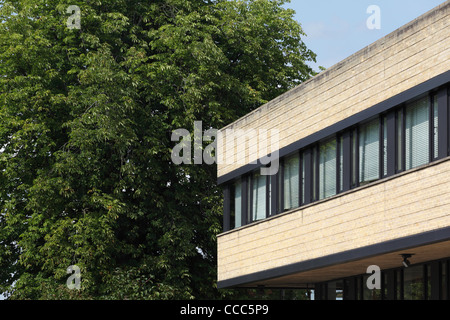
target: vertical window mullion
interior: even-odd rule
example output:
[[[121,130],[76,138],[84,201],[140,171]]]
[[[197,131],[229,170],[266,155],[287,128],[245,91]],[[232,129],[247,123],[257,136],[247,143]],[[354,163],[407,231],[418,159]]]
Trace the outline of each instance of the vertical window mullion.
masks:
[[[386,131],[385,129],[387,141],[386,151],[387,155],[386,166],[386,175],[391,176],[395,174],[396,170],[396,159],[397,149],[396,126],[396,112],[393,110],[386,114]]]
[[[247,223],[249,223],[253,222],[254,208],[254,200],[255,202],[254,195],[254,185],[255,183],[253,174],[252,173],[249,177],[249,189],[248,187],[249,193],[249,208],[247,220]]]
[[[354,128],[352,131],[352,144],[351,149],[352,147],[351,154],[352,152],[351,162],[351,166],[352,170],[351,175],[351,187],[354,188],[358,186],[359,178],[359,135],[358,128]]]
[[[239,227],[244,224],[243,223],[242,211],[243,201],[242,178],[234,182],[231,196],[233,213],[233,228],[235,228]]]
[[[224,203],[223,230],[224,232],[230,230],[231,210],[231,204],[230,189],[231,187],[228,183],[223,190]]]
[[[299,177],[298,185],[299,191],[298,189],[299,195],[299,205],[300,207],[303,203],[304,199],[303,193],[304,189],[303,182],[303,169],[304,171],[303,164],[303,153],[301,152],[299,152],[299,170],[298,179]]]
[[[279,182],[279,194],[278,199],[279,203],[278,204],[279,212],[283,212],[284,210],[284,171],[285,161],[283,157],[281,164],[281,167],[280,176],[278,180]]]
[[[437,93],[437,106],[434,107],[438,109],[438,159],[446,158],[448,154],[449,144],[449,116],[448,105],[447,88],[442,88]]]
[[[450,259],[448,259],[446,265],[446,296],[448,300],[450,297]]]
[[[406,140],[405,135],[406,137],[405,120],[405,107],[403,106],[397,110],[396,115],[396,173],[403,171],[405,169],[406,161]]]
[[[341,153],[342,155],[341,146],[342,142],[341,139],[341,135],[337,135],[336,142],[336,193],[340,193],[342,189],[341,186],[341,175],[342,171],[341,164]]]
[[[343,137],[343,167],[342,165],[343,170],[342,179],[343,177],[342,186],[342,191],[345,191],[350,190],[351,186],[351,167],[352,169],[351,162],[352,155],[351,148],[352,146],[351,133],[349,129],[348,131],[344,132]]]
[[[406,168],[406,112],[406,108],[404,105],[401,110],[401,137],[401,167],[400,171],[404,171]]]
[[[380,115],[378,120],[379,122],[379,130],[378,134],[379,138],[379,166],[378,171],[379,169],[379,177],[380,179],[384,177],[385,176],[384,171],[385,173],[385,160],[384,162],[385,156],[385,138],[384,134],[385,126],[384,119],[386,118],[382,115]]]
[[[247,224],[248,220],[250,206],[250,202],[251,198],[249,194],[249,176],[246,176],[242,178],[241,185],[241,198],[242,196],[241,205],[241,225],[243,226]]]
[[[406,163],[405,158],[406,160],[406,141],[405,134],[406,136],[405,121],[405,108],[402,106],[398,112],[397,130],[398,138],[398,145],[397,143],[398,149],[397,168],[397,172],[400,172],[404,170]]]
[[[429,282],[428,275],[428,271],[429,265],[425,264],[424,263],[422,271],[423,285],[423,292],[422,294],[423,300],[429,300],[429,297],[430,293],[428,289],[428,280]]]
[[[319,173],[319,163],[320,159],[319,154],[319,145],[316,145],[313,149],[313,161],[312,159],[313,165],[313,189],[312,200],[314,201],[318,200],[319,196],[319,191],[320,183],[319,178],[320,180]]]
[[[266,210],[265,214],[266,218],[270,216],[271,212],[271,203],[270,201],[272,189],[271,186],[271,175],[266,175],[266,185],[265,189],[266,193],[265,198],[265,204]]]
[[[279,213],[278,208],[278,201],[277,203],[279,196],[279,189],[280,187],[278,183],[280,174],[280,170],[278,170],[278,171],[275,175],[270,176],[271,190],[270,207],[271,205],[270,215],[275,215]]]

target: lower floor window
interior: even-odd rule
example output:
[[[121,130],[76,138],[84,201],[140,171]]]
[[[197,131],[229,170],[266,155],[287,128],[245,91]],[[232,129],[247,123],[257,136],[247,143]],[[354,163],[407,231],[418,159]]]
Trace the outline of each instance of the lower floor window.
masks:
[[[367,281],[373,281],[368,274],[359,275],[316,284],[315,287],[315,299],[320,300],[449,300],[449,280],[448,276],[450,260],[447,258],[440,261],[432,261],[421,264],[381,271],[380,280],[381,288],[368,288]]]

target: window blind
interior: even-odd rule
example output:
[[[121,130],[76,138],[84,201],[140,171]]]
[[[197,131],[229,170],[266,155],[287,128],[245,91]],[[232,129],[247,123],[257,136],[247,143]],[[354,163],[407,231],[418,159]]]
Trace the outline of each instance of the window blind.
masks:
[[[429,161],[429,101],[428,96],[411,103],[406,109],[405,130],[405,161],[406,169],[409,169],[428,163]]]
[[[433,103],[434,121],[433,119],[434,125],[434,133],[433,131],[434,139],[434,146],[433,158],[437,158],[438,156],[438,137],[439,139],[438,132],[438,105],[437,96],[436,94],[433,98]]]
[[[325,143],[320,145],[319,156],[319,200],[336,194],[336,188],[337,166],[337,150],[336,138]]]
[[[296,154],[285,159],[284,166],[284,179],[283,177],[284,185],[284,208],[285,210],[297,207],[299,206],[299,156],[300,155]]]
[[[380,148],[379,125],[379,121],[380,120],[376,119],[365,125],[360,127],[359,146],[359,182],[362,183],[371,181],[375,180],[379,178],[379,152]]]
[[[259,173],[255,173],[253,177],[253,197],[252,212],[254,221],[266,218],[266,176],[260,175]]]

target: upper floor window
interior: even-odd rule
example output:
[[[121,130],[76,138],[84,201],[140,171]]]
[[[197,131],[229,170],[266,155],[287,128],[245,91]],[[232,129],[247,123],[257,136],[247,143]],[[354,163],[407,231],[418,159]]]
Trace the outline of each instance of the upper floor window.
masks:
[[[380,122],[378,118],[358,128],[359,130],[359,181],[360,185],[379,179],[380,173]]]
[[[427,96],[418,100],[407,106],[405,114],[405,170],[409,169],[428,163],[430,158],[429,156],[430,146],[430,108],[429,97]]]
[[[433,148],[433,159],[439,158],[438,157],[438,140],[439,136],[438,135],[438,104],[437,95],[436,93],[433,97],[432,101],[433,117],[432,121],[433,121]]]
[[[234,223],[234,228],[239,228],[242,224],[242,184],[240,179],[239,179],[232,185],[231,194],[231,216]]]
[[[253,173],[251,181],[251,195],[252,199],[251,216],[251,221],[254,221],[266,218],[267,196],[267,176],[261,175],[259,169]]]
[[[331,196],[336,194],[337,190],[337,179],[336,181],[337,173],[337,142],[336,137],[330,140],[319,145],[319,174],[318,181],[319,199],[323,199]]]
[[[298,153],[295,154],[284,159],[283,168],[283,191],[284,195],[283,204],[284,204],[283,209],[286,210],[300,206],[300,185],[299,187],[300,180],[300,158]]]

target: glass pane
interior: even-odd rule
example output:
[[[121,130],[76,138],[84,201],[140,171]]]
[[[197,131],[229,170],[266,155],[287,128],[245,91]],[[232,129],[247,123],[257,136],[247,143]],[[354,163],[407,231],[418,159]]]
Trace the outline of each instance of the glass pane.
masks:
[[[297,207],[299,206],[299,160],[299,155],[297,154],[292,156],[285,159],[284,166],[284,208],[285,210]]]
[[[326,143],[320,145],[319,164],[319,200],[336,194],[336,182],[337,172],[336,149],[337,147],[336,142],[336,138]]]
[[[261,176],[259,172],[254,174],[252,183],[253,185],[253,196],[252,211],[253,215],[252,220],[254,221],[266,218],[266,176],[262,175]]]
[[[365,125],[360,127],[359,140],[359,182],[362,184],[375,180],[379,178],[379,151],[380,147],[379,132],[379,120],[377,119]]]
[[[356,300],[362,300],[363,298],[363,290],[362,277],[357,277],[356,280],[356,288],[355,292]]]
[[[395,299],[397,300],[401,300],[402,298],[402,292],[403,288],[402,283],[402,270],[395,270],[395,277],[396,281],[395,290]]]
[[[424,277],[423,265],[418,266],[410,267],[403,269],[404,275],[404,300],[424,300]]]
[[[237,228],[241,226],[242,216],[242,207],[241,205],[242,197],[241,182],[239,181],[235,183],[234,188],[234,222],[235,228]]]
[[[429,100],[427,96],[409,105],[406,110],[405,141],[405,150],[406,148],[405,157],[406,169],[410,169],[427,163],[429,162]]]
[[[339,281],[332,281],[327,283],[327,291],[328,289],[327,296],[328,300],[343,300],[343,281],[341,280],[337,280]]]

